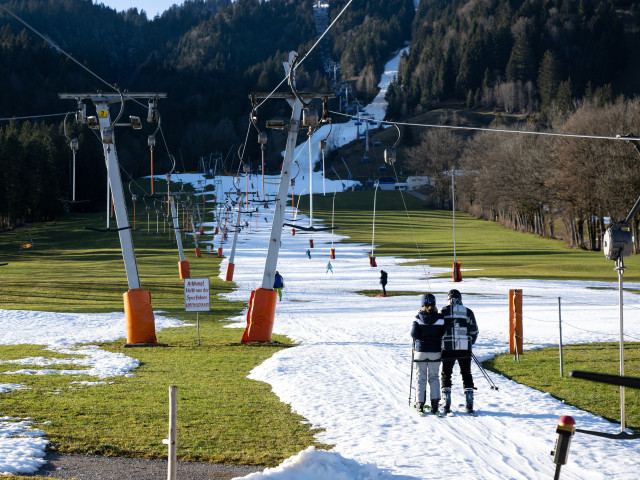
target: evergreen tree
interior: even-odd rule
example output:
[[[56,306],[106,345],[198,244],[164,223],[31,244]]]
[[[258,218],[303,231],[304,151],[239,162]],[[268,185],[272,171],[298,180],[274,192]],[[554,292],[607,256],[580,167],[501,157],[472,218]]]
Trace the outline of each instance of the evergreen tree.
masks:
[[[547,49],[543,57],[538,76],[538,88],[541,99],[541,110],[545,111],[550,106],[552,101],[556,98],[558,91],[558,87],[560,83],[560,66],[553,52]]]
[[[513,27],[514,43],[506,69],[506,75],[507,81],[512,82],[520,81],[524,83],[530,80],[535,80],[534,75],[537,63],[534,54],[534,50],[531,38],[532,38],[533,25],[531,19],[520,18]]]
[[[482,29],[478,26],[473,32],[471,36],[463,50],[462,56],[458,73],[456,80],[456,89],[457,95],[463,99],[468,89],[475,90],[481,86],[487,63],[485,52]]]

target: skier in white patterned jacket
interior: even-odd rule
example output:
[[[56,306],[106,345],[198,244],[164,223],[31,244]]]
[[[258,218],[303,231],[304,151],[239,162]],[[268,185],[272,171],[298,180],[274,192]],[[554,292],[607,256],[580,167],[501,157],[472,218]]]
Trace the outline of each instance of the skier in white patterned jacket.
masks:
[[[445,325],[445,333],[443,337],[442,366],[441,380],[444,403],[443,409],[444,413],[450,413],[451,403],[451,379],[454,363],[458,361],[465,394],[465,405],[467,413],[473,413],[473,397],[474,385],[471,372],[472,346],[476,341],[478,334],[478,329],[475,317],[472,310],[462,305],[461,293],[455,289],[448,291],[448,305],[441,310]]]

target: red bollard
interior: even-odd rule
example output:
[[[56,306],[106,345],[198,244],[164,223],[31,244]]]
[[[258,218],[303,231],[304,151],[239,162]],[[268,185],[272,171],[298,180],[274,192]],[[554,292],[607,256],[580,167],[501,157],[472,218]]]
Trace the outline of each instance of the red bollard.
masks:
[[[459,262],[453,262],[453,282],[461,282],[462,278],[460,269],[461,267],[461,263]]]
[[[225,281],[232,281],[233,279],[234,270],[235,266],[233,263],[228,263],[226,268],[225,275]]]

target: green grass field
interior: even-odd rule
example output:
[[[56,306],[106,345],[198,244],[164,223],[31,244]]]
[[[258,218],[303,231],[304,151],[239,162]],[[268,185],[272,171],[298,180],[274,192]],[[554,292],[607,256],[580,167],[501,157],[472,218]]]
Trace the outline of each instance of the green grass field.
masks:
[[[456,212],[456,260],[462,263],[462,269],[473,269],[462,274],[466,277],[497,277],[509,279],[518,278],[571,280],[592,280],[617,282],[617,273],[613,270],[614,262],[607,260],[602,253],[569,248],[561,240],[552,240],[513,231],[492,222],[478,220],[467,214]],[[429,210],[423,206],[424,202],[405,192],[378,190],[376,199],[375,232],[375,256],[391,255],[414,259],[422,258],[422,263],[437,267],[451,268],[453,260],[453,221],[451,211]],[[348,235],[351,241],[372,245],[374,191],[356,191],[337,195],[335,202],[335,233]],[[331,225],[333,196],[314,195],[313,203],[314,217],[325,219],[325,224]],[[640,281],[640,256],[634,256],[625,259],[625,281]],[[308,215],[309,203],[307,195],[300,200],[300,208]]]
[[[230,302],[216,296],[234,287],[217,278],[220,260],[210,253],[196,259],[189,241],[184,242],[192,277],[211,277],[212,312],[200,315],[201,346],[197,346],[196,326],[159,331],[157,341],[169,344],[166,348],[124,349],[124,340],[98,344],[106,350],[124,353],[141,360],[134,377],[108,378],[109,385],[73,386],[67,376],[37,376],[5,375],[2,382],[27,384],[30,388],[2,395],[2,415],[32,418],[59,452],[156,458],[165,456],[168,418],[168,385],[178,385],[180,459],[271,466],[313,444],[315,432],[273,394],[269,385],[246,379],[248,372],[278,350],[293,346],[287,338],[274,336],[273,344],[240,345],[241,330],[223,328],[225,318],[239,314],[246,302]],[[0,263],[9,263],[1,268],[0,308],[64,312],[121,312],[127,284],[117,234],[88,231],[84,227],[105,227],[101,216],[72,214],[53,222],[0,234]],[[522,234],[458,213],[456,219],[458,261],[467,269],[465,276],[596,280],[617,281],[613,266],[601,253],[569,249],[560,242]],[[451,212],[426,210],[417,198],[403,195],[410,213],[408,218],[399,192],[377,192],[375,254],[417,258],[433,266],[449,268],[453,259]],[[153,308],[195,324],[195,313],[184,313],[182,281],[178,277],[178,254],[171,230],[155,235],[155,222],[147,234],[145,217],[133,235],[142,287],[151,291]],[[615,421],[618,417],[615,389],[588,398],[584,382],[557,378],[557,349],[527,352],[519,366],[509,357],[500,356],[486,365],[492,369]],[[370,244],[372,230],[373,192],[347,192],[336,198],[335,223],[350,240]],[[568,348],[573,352],[587,352],[575,361],[580,369],[616,373],[617,353],[596,345]],[[37,346],[0,346],[0,359],[53,354]],[[332,197],[314,196],[314,217],[331,221]],[[634,344],[626,354],[629,375],[639,375],[640,349]],[[640,281],[640,260],[636,256],[625,260],[627,281]],[[627,412],[627,425],[640,426],[640,412],[630,407]],[[565,353],[567,372],[574,361]],[[10,365],[0,364],[0,373],[14,368]],[[629,403],[640,404],[630,392]],[[88,376],[73,380],[97,380]],[[19,248],[30,242],[32,248]]]
[[[310,445],[323,446],[313,439],[315,432],[273,394],[269,385],[246,379],[250,370],[280,349],[293,346],[287,338],[276,336],[271,344],[240,345],[241,330],[224,328],[223,318],[237,315],[247,304],[223,300],[218,294],[230,291],[233,285],[218,278],[220,258],[206,252],[197,260],[190,241],[183,242],[192,277],[210,277],[212,307],[210,312],[200,314],[200,347],[197,343],[196,314],[184,312],[184,287],[178,271],[179,257],[172,230],[157,235],[142,229],[133,233],[142,288],[151,291],[153,309],[190,322],[192,327],[165,329],[157,333],[158,342],[169,344],[167,348],[124,349],[124,340],[98,344],[105,350],[124,353],[141,361],[133,377],[108,378],[109,384],[87,387],[71,386],[69,376],[49,375],[40,376],[4,375],[3,382],[27,384],[30,388],[2,395],[3,415],[33,418],[36,425],[46,421],[47,437],[60,452],[68,453],[159,458],[166,456],[166,446],[162,444],[168,429],[168,385],[178,385],[180,459],[273,466]],[[64,312],[110,312],[123,310],[123,294],[128,289],[117,233],[99,233],[83,229],[87,226],[105,226],[99,215],[70,215],[64,219],[0,235],[0,262],[7,262],[0,285],[0,308]],[[0,359],[11,359],[29,356],[55,356],[38,346],[0,346]],[[16,369],[14,364],[0,364],[0,373]],[[93,377],[80,376],[72,380],[96,381]],[[32,248],[19,248],[29,242]]]
[[[527,351],[521,356],[519,364],[515,362],[512,355],[502,354],[484,363],[485,367],[515,381],[549,393],[569,404],[601,416],[614,423],[620,423],[620,390],[618,386],[603,384],[569,377],[570,370],[578,370],[615,375],[619,375],[619,343],[597,343],[599,344],[565,345],[563,349],[564,376],[560,378],[560,367],[558,347]],[[640,432],[640,390],[625,388],[625,407],[626,427]],[[640,343],[627,342],[624,351],[626,376],[640,377]],[[478,378],[476,382],[484,380]]]

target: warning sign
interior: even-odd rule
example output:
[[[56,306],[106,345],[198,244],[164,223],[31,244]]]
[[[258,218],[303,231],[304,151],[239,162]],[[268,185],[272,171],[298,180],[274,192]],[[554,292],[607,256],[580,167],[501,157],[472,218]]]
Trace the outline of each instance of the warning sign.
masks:
[[[184,280],[184,289],[185,311],[193,311],[197,312],[202,311],[210,311],[210,301],[209,278],[188,278]]]

